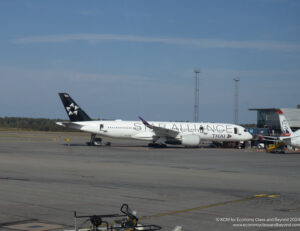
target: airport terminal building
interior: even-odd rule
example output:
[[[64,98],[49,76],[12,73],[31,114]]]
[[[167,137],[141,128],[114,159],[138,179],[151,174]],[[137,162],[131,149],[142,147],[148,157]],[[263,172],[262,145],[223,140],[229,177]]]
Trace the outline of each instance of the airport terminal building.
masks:
[[[295,109],[291,108],[251,108],[248,110],[253,111],[257,111],[257,127],[260,128],[267,128],[271,131],[275,130],[273,131],[276,133],[280,133],[280,123],[279,121],[278,110],[281,109],[289,123],[290,126],[293,131],[299,129],[300,129],[300,105],[298,105]]]

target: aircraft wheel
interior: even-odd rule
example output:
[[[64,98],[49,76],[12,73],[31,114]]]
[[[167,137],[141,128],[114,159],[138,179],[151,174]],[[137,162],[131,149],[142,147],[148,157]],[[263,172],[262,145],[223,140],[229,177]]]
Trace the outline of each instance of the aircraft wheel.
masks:
[[[94,141],[98,142],[102,142],[102,138],[98,137],[100,138],[95,138]]]
[[[159,144],[159,148],[166,148],[168,146],[165,144]]]

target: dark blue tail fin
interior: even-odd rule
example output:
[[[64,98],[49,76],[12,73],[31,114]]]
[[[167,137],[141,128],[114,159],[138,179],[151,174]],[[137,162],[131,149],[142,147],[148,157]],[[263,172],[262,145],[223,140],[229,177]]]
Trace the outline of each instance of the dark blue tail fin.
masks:
[[[91,119],[76,103],[70,96],[68,93],[59,93],[59,95],[67,113],[70,119],[70,121],[90,121]]]

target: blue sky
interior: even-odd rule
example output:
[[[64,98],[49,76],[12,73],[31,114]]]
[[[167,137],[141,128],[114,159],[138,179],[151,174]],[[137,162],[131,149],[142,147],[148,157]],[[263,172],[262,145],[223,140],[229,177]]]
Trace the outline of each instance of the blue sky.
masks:
[[[239,121],[243,123],[251,123],[256,121],[256,114],[247,110],[252,107],[286,107],[295,108],[300,102],[300,2],[296,0],[234,0],[192,1],[167,0],[63,1],[28,1],[2,0],[0,4],[0,103],[1,107],[0,116],[59,118],[67,118],[58,96],[57,92],[69,92],[81,107],[93,118],[110,118],[134,120],[141,116],[148,120],[168,121],[173,120],[192,120],[194,99],[194,69],[200,69],[200,106],[199,115],[200,121],[221,122],[233,122],[234,90],[233,77],[240,77]]]

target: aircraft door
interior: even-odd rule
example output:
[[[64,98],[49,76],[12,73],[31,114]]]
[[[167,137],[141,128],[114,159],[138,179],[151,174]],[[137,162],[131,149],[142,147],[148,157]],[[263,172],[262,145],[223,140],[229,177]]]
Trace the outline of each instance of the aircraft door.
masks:
[[[207,135],[207,130],[205,130],[205,128],[201,125],[199,129],[200,133],[205,133],[203,134]]]
[[[200,129],[200,133],[204,133],[204,127],[202,126],[201,125],[199,131]]]
[[[100,128],[99,126],[100,130],[100,131],[105,132],[107,132],[107,130],[105,130],[104,125],[105,124],[100,124]]]
[[[234,129],[234,134],[242,135],[240,130],[236,127]]]

